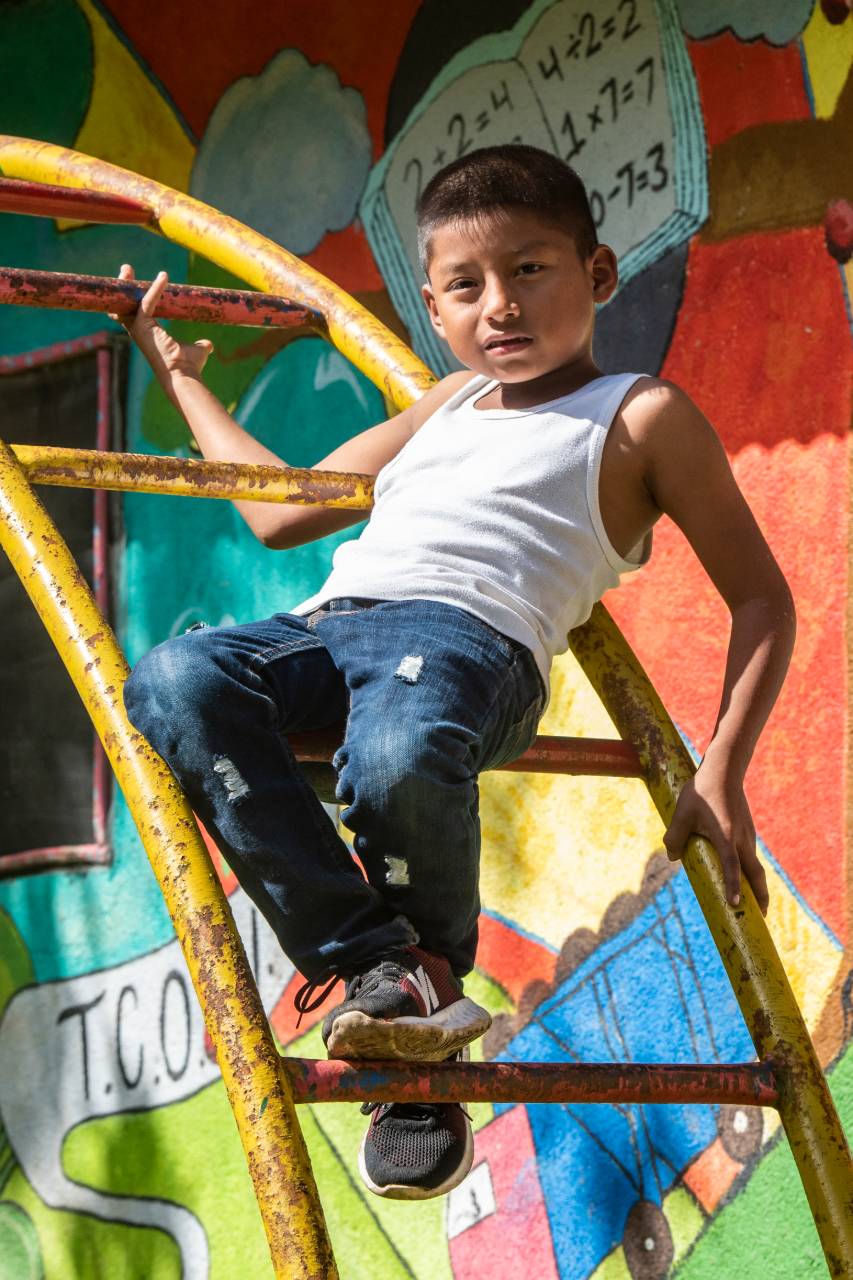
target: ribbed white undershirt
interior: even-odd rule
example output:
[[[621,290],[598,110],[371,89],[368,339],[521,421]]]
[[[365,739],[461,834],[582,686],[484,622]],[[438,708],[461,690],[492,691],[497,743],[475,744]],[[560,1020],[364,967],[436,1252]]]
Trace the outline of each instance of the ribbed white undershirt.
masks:
[[[567,632],[587,619],[595,602],[627,572],[637,568],[649,557],[651,538],[625,559],[612,547],[602,523],[598,495],[600,464],[607,431],[628,390],[642,374],[604,375],[565,397],[525,410],[479,409],[475,405],[497,384],[477,375],[436,411],[375,479],[375,506],[361,537],[343,544],[335,551],[332,571],[320,591],[293,610],[303,616],[333,598],[432,599],[461,607],[532,650],[548,689],[551,660],[567,648]]]

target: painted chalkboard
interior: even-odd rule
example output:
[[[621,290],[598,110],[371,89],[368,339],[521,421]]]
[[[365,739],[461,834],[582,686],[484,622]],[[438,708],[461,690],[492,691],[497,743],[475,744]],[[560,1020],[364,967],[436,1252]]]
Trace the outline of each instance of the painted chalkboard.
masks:
[[[99,760],[92,726],[68,675],[9,560],[0,551],[0,875],[104,858],[104,820],[103,757]],[[95,448],[98,407],[98,354],[94,351],[75,357],[6,373],[0,378],[0,436],[9,443],[60,444],[83,448]],[[95,497],[91,490],[42,486],[38,492],[91,586],[94,574],[93,544]],[[101,361],[101,377],[109,376],[109,365]],[[100,551],[106,568],[107,535]]]

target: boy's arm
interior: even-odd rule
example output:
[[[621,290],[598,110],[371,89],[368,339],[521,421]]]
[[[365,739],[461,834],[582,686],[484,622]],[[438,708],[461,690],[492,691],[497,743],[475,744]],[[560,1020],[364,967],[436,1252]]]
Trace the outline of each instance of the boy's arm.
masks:
[[[154,314],[168,275],[161,271],[145,294],[134,319],[124,326],[147,359],[164,392],[185,419],[205,459],[279,466],[287,464],[242,428],[205,385],[200,374],[214,347],[206,338],[191,344],[179,343],[155,321]],[[417,403],[390,419],[358,434],[315,464],[316,468],[374,475],[397,454],[428,417],[472,375],[465,373],[450,375],[428,391]],[[364,520],[367,513],[312,505],[280,504],[237,501],[233,503],[257,537],[268,546],[281,549],[306,543]],[[119,274],[121,279],[133,279],[132,267],[124,263]]]
[[[783,684],[795,637],[795,611],[791,592],[733,476],[724,449],[710,424],[685,394],[669,384],[659,383],[635,396],[622,413],[643,459],[643,480],[650,501],[678,524],[731,612],[731,630],[721,703],[712,739],[694,778],[683,788],[663,842],[671,858],[679,858],[693,832],[710,838],[721,858],[729,903],[738,904],[741,868],[751,884],[761,910],[766,914],[768,899],[766,877],[756,855],[755,832],[742,785],[758,738]]]

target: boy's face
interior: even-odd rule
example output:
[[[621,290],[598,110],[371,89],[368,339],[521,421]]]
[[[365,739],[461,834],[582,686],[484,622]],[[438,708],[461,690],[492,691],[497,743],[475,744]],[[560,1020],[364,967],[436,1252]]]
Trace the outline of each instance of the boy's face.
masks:
[[[471,370],[503,383],[525,383],[564,368],[568,370],[590,362],[595,302],[605,302],[615,290],[617,279],[615,255],[607,246],[601,246],[586,260],[581,258],[574,237],[527,211],[511,210],[493,217],[440,226],[432,236],[428,283],[422,291],[435,330],[446,339],[456,357]]]

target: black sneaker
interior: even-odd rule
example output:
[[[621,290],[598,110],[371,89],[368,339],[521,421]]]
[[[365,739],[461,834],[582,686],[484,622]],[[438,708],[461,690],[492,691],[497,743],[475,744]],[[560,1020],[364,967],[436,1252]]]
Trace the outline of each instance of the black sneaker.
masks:
[[[371,1103],[362,1105],[362,1114],[371,1114],[371,1121],[363,1139],[359,1153],[359,1170],[365,1185],[375,1194],[389,1199],[421,1200],[445,1194],[461,1183],[471,1168],[474,1152],[473,1132],[470,1119],[460,1104]]]
[[[445,958],[412,946],[393,952],[347,982],[344,1001],[327,1015],[321,1032],[330,1058],[443,1060],[486,1031],[492,1022],[489,1013],[464,995],[462,987]]]

